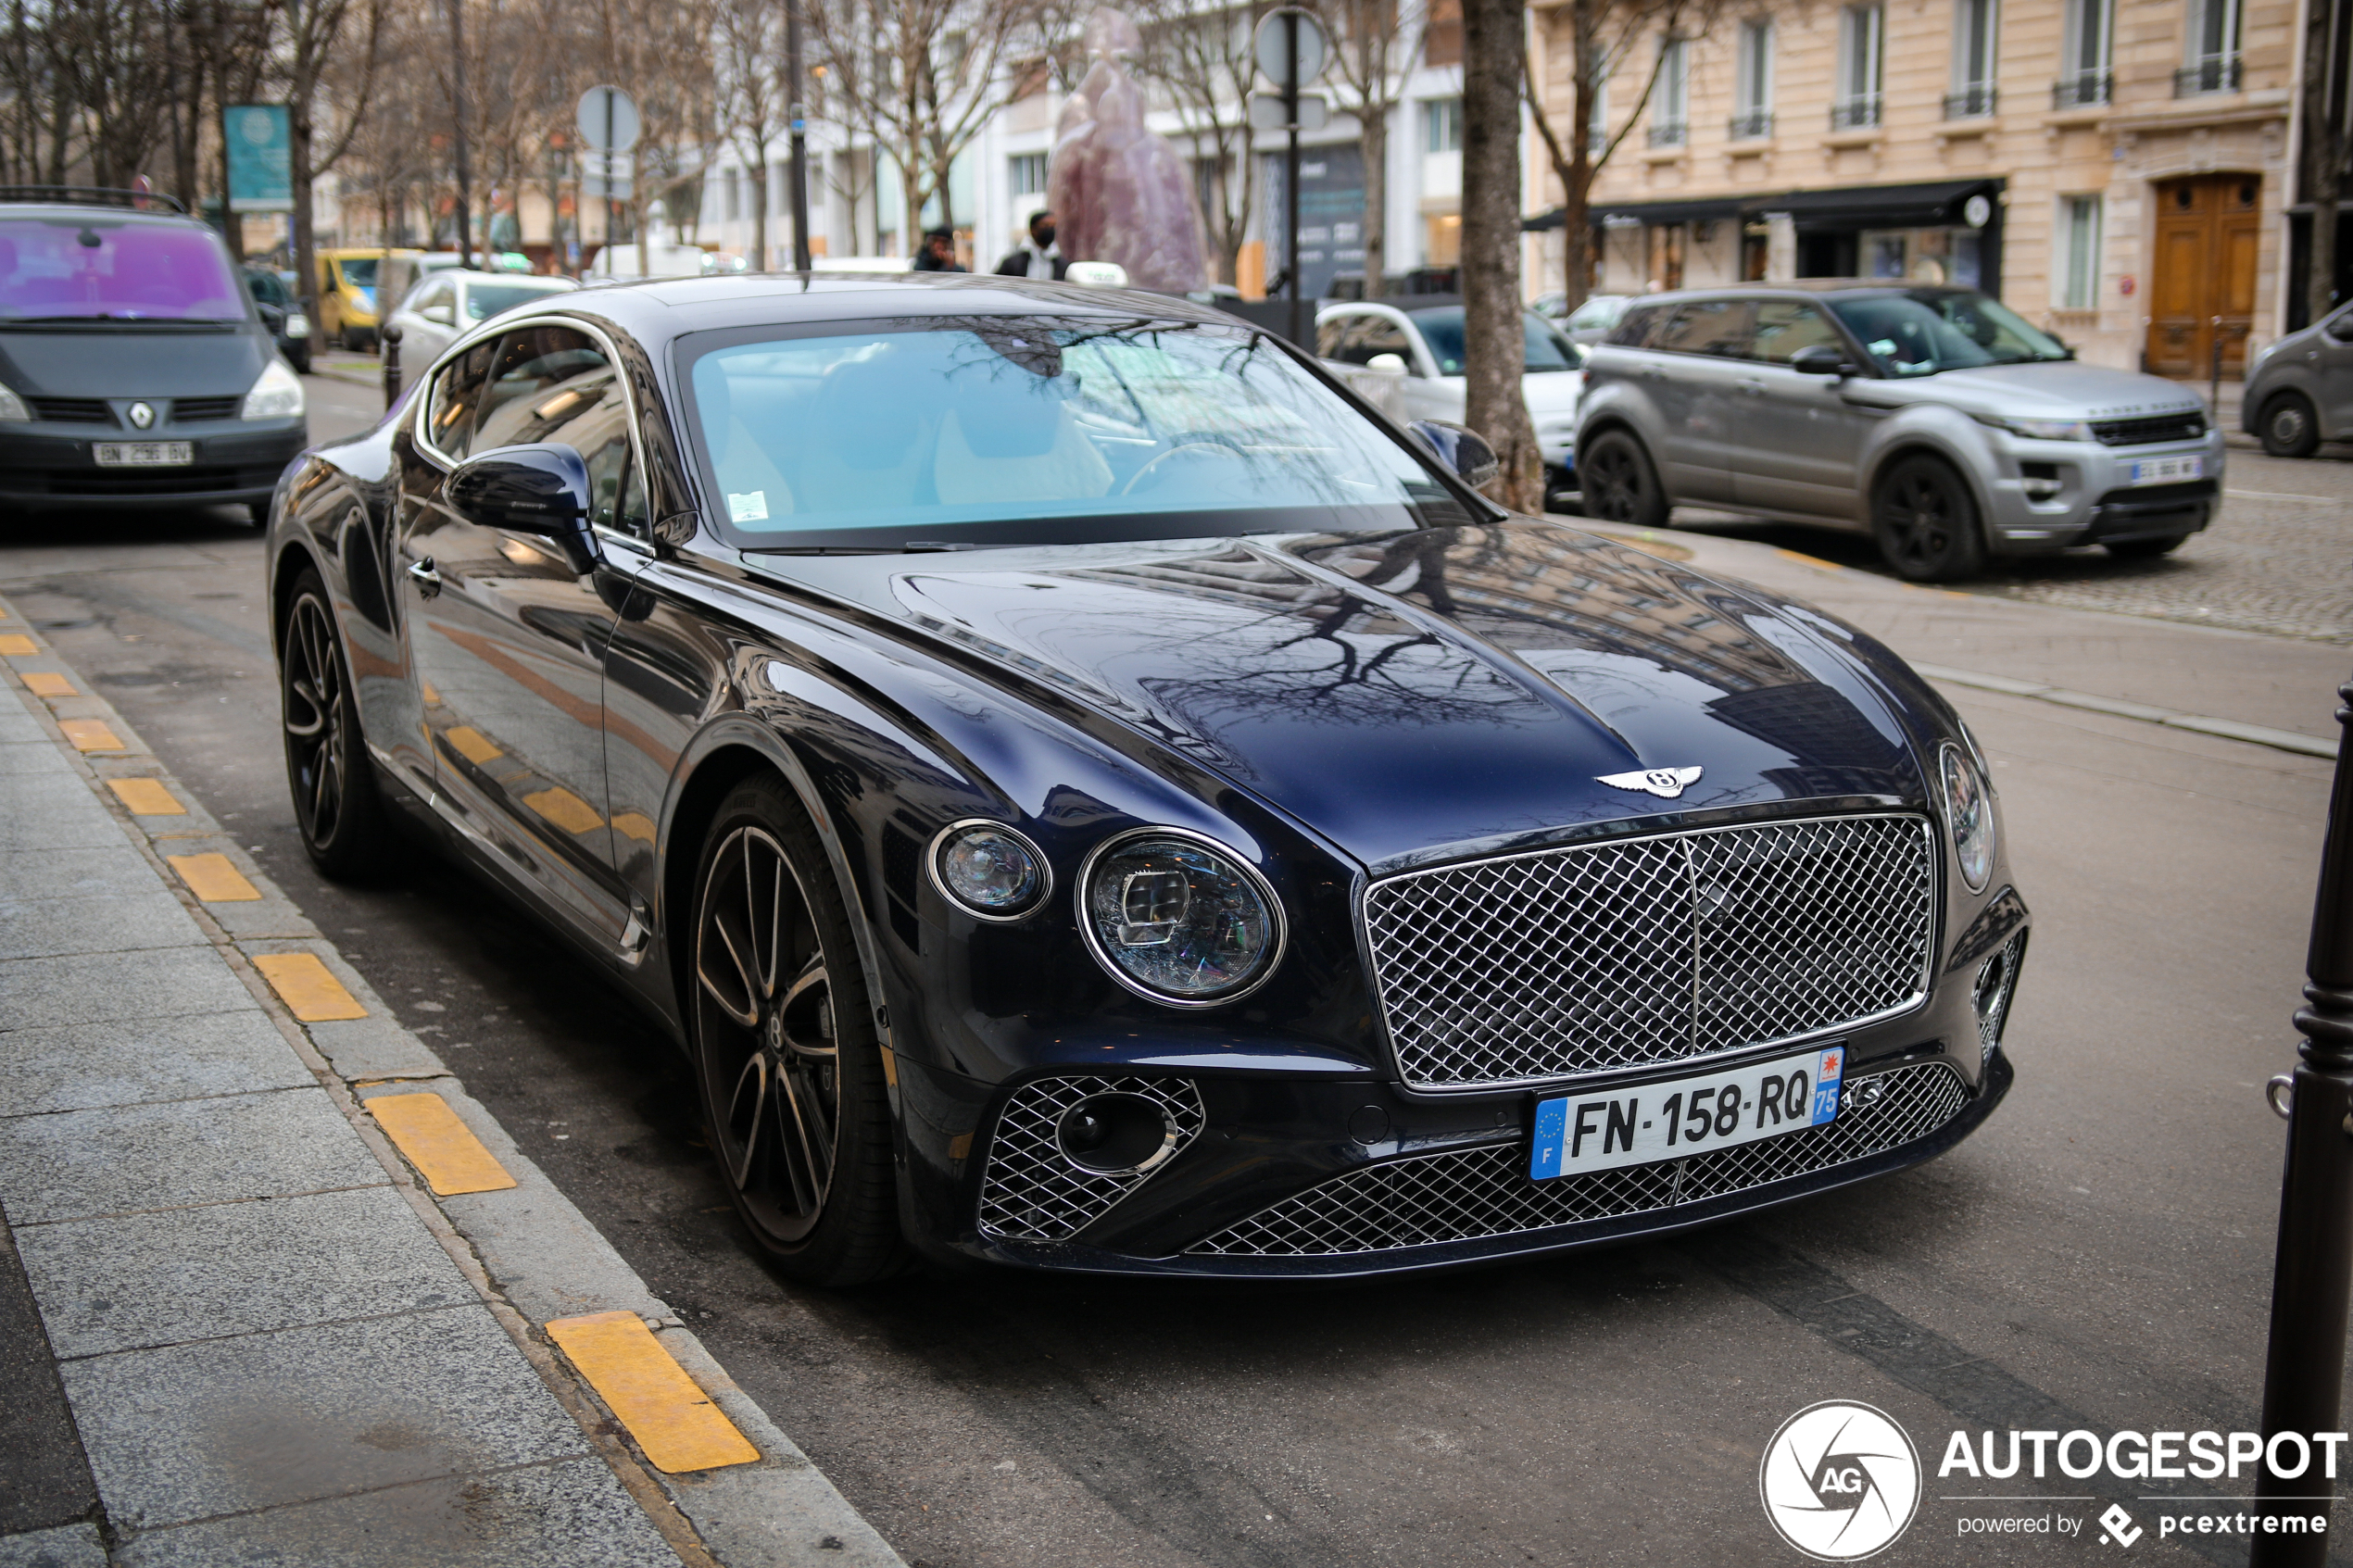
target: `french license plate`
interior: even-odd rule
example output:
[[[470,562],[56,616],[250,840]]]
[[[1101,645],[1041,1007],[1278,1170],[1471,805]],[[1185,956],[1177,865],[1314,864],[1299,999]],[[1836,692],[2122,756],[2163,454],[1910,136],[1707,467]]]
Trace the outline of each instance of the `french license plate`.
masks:
[[[94,443],[94,455],[96,465],[109,467],[151,467],[186,465],[194,461],[193,443],[187,442]]]
[[[2132,462],[2130,483],[2134,486],[2199,479],[2203,477],[2203,456],[2183,456],[2143,459]]]
[[[1644,1085],[1634,1088],[1546,1099],[1538,1103],[1529,1173],[1535,1181],[1585,1173],[1732,1147],[1831,1122],[1837,1114],[1843,1071],[1843,1047],[1831,1047],[1727,1071]]]

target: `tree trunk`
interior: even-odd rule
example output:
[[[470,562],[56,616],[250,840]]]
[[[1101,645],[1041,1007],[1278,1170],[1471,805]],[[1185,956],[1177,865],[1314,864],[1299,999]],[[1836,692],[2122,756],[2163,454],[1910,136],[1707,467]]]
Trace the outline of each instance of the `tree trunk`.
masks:
[[[1365,298],[1378,298],[1383,295],[1386,262],[1386,152],[1389,131],[1387,114],[1367,109],[1360,119],[1360,147],[1365,177],[1365,202],[1362,232],[1364,244]]]
[[[2306,40],[2302,117],[2306,194],[2312,207],[2307,301],[2309,322],[2318,324],[2335,305],[2337,217],[2346,160],[2346,146],[2336,110],[2331,44],[2337,22],[2337,6],[2325,0],[2309,0]]]
[[[1525,351],[1519,256],[1521,184],[1519,109],[1525,64],[1526,0],[1464,0],[1462,289],[1465,300],[1467,422],[1490,440],[1503,464],[1497,498],[1515,510],[1541,514],[1543,471],[1523,391]]]
[[[1563,215],[1565,316],[1581,306],[1588,295],[1592,270],[1591,251],[1590,193],[1595,171],[1592,162],[1592,151],[1594,89],[1599,74],[1594,21],[1588,0],[1580,0],[1572,9],[1573,119],[1569,168],[1564,182]]]
[[[314,127],[311,120],[312,92],[306,84],[289,94],[289,182],[293,207],[291,217],[293,260],[297,279],[309,280],[316,275],[316,249],[312,200]],[[313,343],[320,341],[322,327],[315,288],[310,290],[308,308]],[[383,297],[379,278],[378,322],[389,314],[389,307]]]
[[[749,181],[749,192],[754,204],[754,252],[752,271],[765,271],[771,270],[768,246],[769,167],[766,144],[763,140],[758,146],[759,172]]]

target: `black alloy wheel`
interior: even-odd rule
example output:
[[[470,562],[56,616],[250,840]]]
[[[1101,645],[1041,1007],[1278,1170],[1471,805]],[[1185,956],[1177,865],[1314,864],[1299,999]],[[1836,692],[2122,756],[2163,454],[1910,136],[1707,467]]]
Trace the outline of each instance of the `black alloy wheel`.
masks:
[[[1665,527],[1669,508],[1653,465],[1639,441],[1627,432],[1616,428],[1604,433],[1577,456],[1585,517],[1645,528]]]
[[[395,831],[384,811],[368,757],[336,623],[322,581],[314,571],[305,569],[296,580],[278,639],[282,681],[283,734],[290,789],[305,849],[323,874],[335,881],[360,878],[384,871],[391,859]]]
[[[1898,459],[1881,478],[1871,507],[1875,536],[1884,562],[1903,579],[1913,582],[1949,582],[1972,576],[1983,567],[1984,550],[1974,501],[1960,475],[1944,460],[1917,454]]]
[[[2273,457],[2303,458],[2311,456],[2320,445],[2320,432],[2312,405],[2303,395],[2290,392],[2274,396],[2265,407],[2258,427],[2264,452]]]
[[[707,837],[695,889],[692,963],[694,1046],[711,1142],[738,1215],[780,1269],[808,1283],[837,1287],[865,1283],[894,1272],[903,1262],[893,1182],[888,1104],[872,1013],[843,902],[801,807],[775,779],[760,775],[738,785],[724,802]]]

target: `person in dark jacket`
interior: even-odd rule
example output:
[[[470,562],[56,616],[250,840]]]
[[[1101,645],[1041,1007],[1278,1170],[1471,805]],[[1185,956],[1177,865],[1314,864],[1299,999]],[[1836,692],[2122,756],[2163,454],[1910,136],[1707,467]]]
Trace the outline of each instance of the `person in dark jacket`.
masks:
[[[1053,212],[1042,210],[1031,218],[1028,228],[1029,239],[1025,245],[1004,257],[996,270],[997,274],[1043,280],[1063,280],[1069,264],[1055,247],[1057,231]]]
[[[922,246],[915,258],[912,270],[917,271],[962,272],[968,270],[955,259],[953,232],[944,227],[927,232],[923,238]]]

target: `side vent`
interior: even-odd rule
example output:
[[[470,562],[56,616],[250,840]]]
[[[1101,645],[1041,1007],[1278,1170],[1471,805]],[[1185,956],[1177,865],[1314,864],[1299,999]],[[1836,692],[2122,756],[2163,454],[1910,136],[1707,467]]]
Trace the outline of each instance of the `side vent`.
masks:
[[[987,1235],[1032,1241],[1065,1241],[1097,1220],[1173,1159],[1199,1135],[1205,1121],[1198,1090],[1189,1080],[1072,1076],[1037,1079],[1015,1090],[1001,1111],[989,1148],[980,1199],[979,1228]]]

